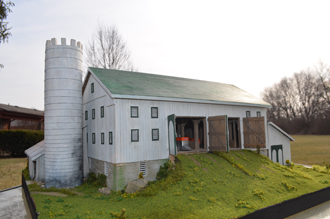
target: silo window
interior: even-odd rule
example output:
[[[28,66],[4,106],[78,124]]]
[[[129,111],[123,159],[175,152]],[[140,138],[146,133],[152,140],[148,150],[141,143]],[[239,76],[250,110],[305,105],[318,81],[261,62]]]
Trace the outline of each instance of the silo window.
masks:
[[[86,140],[88,144],[88,133],[86,133]]]
[[[91,93],[94,93],[94,83],[91,83]]]
[[[158,141],[159,139],[159,129],[152,129],[152,141]]]
[[[261,112],[259,111],[257,111],[257,117],[261,117]]]
[[[131,118],[138,118],[138,107],[136,106],[131,106]]]
[[[104,144],[104,133],[101,133],[101,144]]]
[[[246,111],[246,116],[247,118],[251,116],[250,113],[250,111]]]
[[[104,116],[104,106],[101,106],[100,112],[101,116],[102,119]]]
[[[131,132],[131,142],[138,142],[139,140],[139,129],[132,129]]]
[[[151,118],[158,118],[158,107],[151,107]]]
[[[92,109],[92,119],[95,119],[95,109]]]
[[[95,133],[92,133],[92,144],[95,144]]]
[[[88,120],[88,111],[85,111],[85,120]]]
[[[112,145],[113,143],[113,139],[112,132],[109,132],[109,144]]]

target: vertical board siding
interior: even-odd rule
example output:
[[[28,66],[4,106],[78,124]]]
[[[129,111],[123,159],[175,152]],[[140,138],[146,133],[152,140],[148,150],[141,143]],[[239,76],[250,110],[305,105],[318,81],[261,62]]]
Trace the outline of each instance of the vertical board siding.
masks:
[[[83,113],[88,110],[88,120],[83,119],[83,126],[88,134],[87,153],[87,157],[109,162],[114,162],[115,152],[116,137],[115,124],[115,108],[114,106],[115,102],[98,82],[93,75],[90,75],[89,79],[84,92],[83,97]],[[113,133],[113,144],[109,146],[109,137],[108,133],[112,131]],[[103,105],[104,109],[104,116],[105,117],[101,118],[100,110]],[[92,133],[95,133],[95,144],[92,144]],[[101,133],[104,133],[104,144],[101,144]],[[95,109],[95,119],[92,119],[92,109]],[[94,83],[94,91],[95,92],[91,93],[91,83]]]
[[[269,148],[273,145],[282,145],[283,147],[283,162],[285,162],[288,158],[291,162],[291,156],[290,143],[290,139],[275,128],[272,126],[268,124],[268,129],[269,143],[268,141]],[[269,156],[271,156],[271,152],[269,149]]]
[[[227,117],[240,117],[241,144],[243,149],[244,142],[243,137],[243,118],[246,114],[246,111],[250,111],[252,115],[256,115],[256,111],[260,111],[262,115],[266,115],[266,108],[256,107],[238,106],[192,103],[179,102],[161,101],[139,100],[125,99],[116,99],[116,124],[117,132],[116,155],[116,159],[115,163],[120,163],[144,161],[150,160],[165,159],[169,157],[168,138],[168,131],[167,116],[174,113],[176,117],[202,117],[207,118],[211,116],[227,115]],[[130,118],[130,106],[139,106],[139,118]],[[139,142],[131,142],[131,129],[139,129]],[[151,130],[154,129],[159,129],[159,141],[152,141]],[[151,118],[151,107],[158,107],[158,118]],[[209,136],[206,134],[207,141],[207,148],[209,145]],[[210,131],[207,123],[206,128],[206,133]],[[266,126],[266,121],[264,123]]]
[[[83,120],[83,124],[89,136],[87,147],[87,151],[88,157],[112,163],[121,163],[145,161],[163,159],[167,159],[169,155],[168,138],[168,131],[167,116],[173,114],[177,117],[202,117],[207,119],[212,116],[227,115],[227,117],[240,117],[240,122],[241,148],[244,148],[243,127],[243,119],[246,115],[246,111],[250,111],[252,116],[259,110],[262,116],[266,115],[266,108],[256,107],[193,103],[162,101],[122,99],[112,99],[109,95],[109,91],[104,90],[103,86],[101,86],[91,73],[83,95],[83,113],[88,110],[88,120]],[[131,129],[139,129],[139,142],[131,142]],[[138,118],[131,118],[131,106],[137,106],[139,114]],[[159,141],[152,141],[152,129],[159,129]],[[209,127],[208,122],[205,126],[205,137],[207,140],[207,149],[209,146]],[[158,107],[158,118],[151,118],[151,111],[152,107]],[[113,144],[109,146],[109,132],[113,132]],[[103,146],[100,140],[101,132],[106,133]],[[104,119],[100,115],[100,107],[104,105]],[[91,136],[95,132],[96,143],[92,145]],[[91,114],[93,109],[95,109],[95,118],[93,121]],[[91,93],[91,83],[94,83],[94,93]],[[266,134],[265,139],[268,142]],[[265,126],[267,121],[264,121]]]

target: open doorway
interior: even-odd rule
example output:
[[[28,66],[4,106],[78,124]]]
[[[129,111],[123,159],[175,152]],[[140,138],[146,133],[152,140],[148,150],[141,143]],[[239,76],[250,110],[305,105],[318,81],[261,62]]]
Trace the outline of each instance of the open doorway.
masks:
[[[229,116],[228,121],[229,141],[229,145],[230,149],[239,149],[241,148],[240,135],[240,127],[239,118],[230,118]]]
[[[206,151],[206,119],[202,117],[176,117],[175,121],[176,125],[177,139],[176,138],[177,144],[177,151],[180,152],[189,152],[187,151],[195,152]]]

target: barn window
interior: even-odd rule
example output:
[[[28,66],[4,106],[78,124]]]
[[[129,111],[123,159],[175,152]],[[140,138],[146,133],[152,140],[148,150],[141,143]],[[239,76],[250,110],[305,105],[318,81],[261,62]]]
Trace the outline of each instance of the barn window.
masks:
[[[261,117],[261,112],[259,111],[257,111],[257,117]]]
[[[85,111],[85,120],[88,120],[88,111]]]
[[[131,118],[138,118],[139,114],[138,116],[138,107],[136,106],[131,106]]]
[[[249,117],[251,117],[250,112],[251,111],[246,111],[246,115],[247,119]]]
[[[151,107],[151,118],[158,118],[158,107]]]
[[[91,83],[91,93],[94,93],[94,83]]]
[[[131,132],[131,142],[138,142],[139,140],[139,129],[132,129]]]
[[[159,139],[159,129],[152,129],[152,141],[158,141]]]
[[[113,143],[113,137],[112,132],[109,132],[109,144],[112,145]]]
[[[95,133],[92,133],[92,144],[95,144]]]
[[[92,119],[95,119],[95,109],[92,109]]]
[[[101,144],[104,144],[104,133],[101,133]]]
[[[101,116],[102,119],[104,116],[104,106],[101,106],[100,112]]]

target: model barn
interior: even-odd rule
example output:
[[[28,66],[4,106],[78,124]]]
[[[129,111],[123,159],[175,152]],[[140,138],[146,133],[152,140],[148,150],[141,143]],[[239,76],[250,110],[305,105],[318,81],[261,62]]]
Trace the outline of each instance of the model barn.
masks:
[[[94,68],[89,68],[83,86],[83,110],[84,116],[83,125],[84,171],[85,175],[90,171],[107,175],[107,185],[114,190],[122,190],[128,182],[137,178],[139,173],[143,172],[148,181],[154,180],[161,164],[167,161],[170,154],[177,155],[177,153],[237,150],[245,148],[254,149],[259,145],[262,153],[269,157],[269,147],[267,131],[266,111],[271,105],[232,85],[206,81],[133,72]]]
[[[267,123],[266,112],[271,105],[232,85],[206,81],[126,71],[94,68],[89,68],[85,77],[82,81],[83,65],[83,44],[72,39],[67,46],[65,37],[61,39],[61,45],[57,44],[57,40],[54,38],[46,41],[45,62],[45,140],[25,151],[29,158],[30,177],[38,181],[45,181],[45,187],[73,187],[81,184],[89,172],[105,174],[107,178],[107,186],[112,190],[122,190],[129,182],[138,178],[139,173],[143,172],[144,178],[149,181],[155,180],[159,167],[173,155],[180,153],[190,153],[214,151],[223,151],[260,148],[263,154],[282,164],[285,158],[290,160],[290,143],[291,137],[273,123]]]

